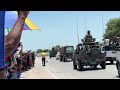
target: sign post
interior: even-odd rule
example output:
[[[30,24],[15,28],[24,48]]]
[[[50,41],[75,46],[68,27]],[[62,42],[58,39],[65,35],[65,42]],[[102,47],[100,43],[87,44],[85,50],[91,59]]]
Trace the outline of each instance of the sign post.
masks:
[[[5,56],[4,43],[4,31],[6,30],[4,30],[5,16],[5,11],[0,11],[0,68],[4,68],[5,66],[5,62],[4,58],[5,60]]]

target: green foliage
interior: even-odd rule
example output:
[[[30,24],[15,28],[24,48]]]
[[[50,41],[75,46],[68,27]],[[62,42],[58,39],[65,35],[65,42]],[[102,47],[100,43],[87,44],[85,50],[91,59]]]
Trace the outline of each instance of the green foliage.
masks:
[[[118,37],[120,37],[120,18],[112,18],[112,20],[111,18],[107,24],[106,23],[107,27],[105,33],[103,37],[105,38],[106,36],[112,40],[114,40]]]
[[[38,53],[39,53],[43,51],[42,49],[39,49],[35,52]]]

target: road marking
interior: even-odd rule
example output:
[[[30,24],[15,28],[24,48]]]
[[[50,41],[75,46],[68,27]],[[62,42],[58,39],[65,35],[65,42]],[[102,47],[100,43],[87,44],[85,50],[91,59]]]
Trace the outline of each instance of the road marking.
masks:
[[[55,79],[60,79],[57,77],[47,69],[45,69],[46,71],[52,75]]]

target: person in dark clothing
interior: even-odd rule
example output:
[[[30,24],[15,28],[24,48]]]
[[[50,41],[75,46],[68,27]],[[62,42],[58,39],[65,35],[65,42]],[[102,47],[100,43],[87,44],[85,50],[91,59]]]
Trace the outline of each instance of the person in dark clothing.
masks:
[[[28,51],[26,58],[27,56],[27,69],[30,69],[29,60],[30,62],[29,53]]]
[[[32,56],[32,60],[33,66],[34,68],[35,60],[35,53],[33,51]]]
[[[92,35],[90,34],[90,30],[88,30],[87,33],[84,38],[86,42],[91,42],[92,40]]]
[[[22,55],[22,63],[23,69],[22,67],[23,72],[26,71],[27,71],[27,63],[26,54],[24,52]]]

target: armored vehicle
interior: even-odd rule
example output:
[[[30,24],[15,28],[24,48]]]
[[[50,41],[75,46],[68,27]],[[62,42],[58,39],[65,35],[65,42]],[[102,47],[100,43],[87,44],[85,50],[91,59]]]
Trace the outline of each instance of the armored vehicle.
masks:
[[[70,61],[74,60],[73,59],[74,50],[74,46],[63,46],[65,47],[61,47],[60,52],[60,61],[61,61],[65,62],[69,60]]]
[[[49,53],[50,53],[50,58],[53,57],[55,57],[57,53],[55,49],[56,48],[52,48]]]
[[[76,47],[75,54],[74,52],[73,67],[75,69],[79,69],[77,70],[82,71],[84,68],[84,66],[90,66],[95,68],[96,69],[99,64],[102,68],[103,69],[107,68],[106,67],[106,61],[105,56],[106,54],[101,52],[101,48],[98,42],[95,42],[95,38],[92,38],[92,34],[91,36],[88,32],[88,36],[87,34],[84,39],[80,40],[83,42],[81,43],[79,43]]]

